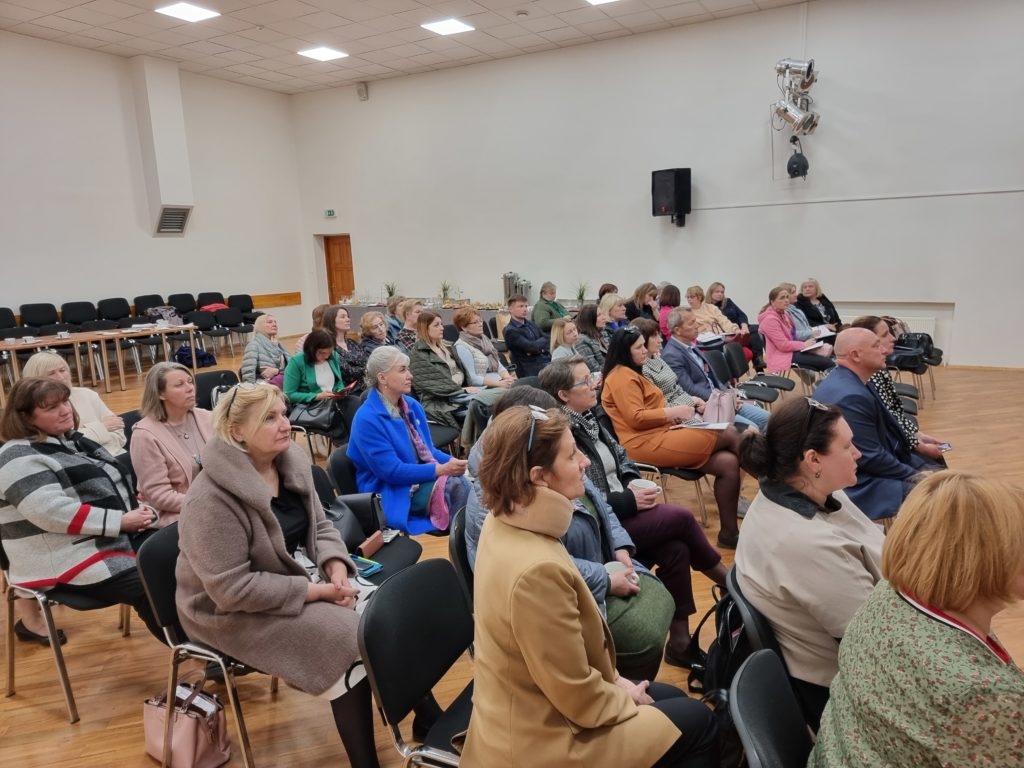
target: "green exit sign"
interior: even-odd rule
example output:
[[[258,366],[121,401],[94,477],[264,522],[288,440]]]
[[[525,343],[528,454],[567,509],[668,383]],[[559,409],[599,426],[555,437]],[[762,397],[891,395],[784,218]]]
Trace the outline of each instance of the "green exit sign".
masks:
[[[325,217],[328,218],[333,218],[337,215],[334,209],[326,209],[325,212]]]

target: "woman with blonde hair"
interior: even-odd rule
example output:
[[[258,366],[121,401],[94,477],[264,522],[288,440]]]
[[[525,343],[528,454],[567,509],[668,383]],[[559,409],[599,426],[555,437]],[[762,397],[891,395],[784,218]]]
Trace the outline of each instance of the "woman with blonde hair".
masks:
[[[813,326],[827,325],[832,331],[839,331],[843,326],[841,319],[833,303],[822,293],[819,281],[814,278],[808,278],[800,284],[799,294],[796,299],[796,305],[805,315],[809,323]]]
[[[625,300],[617,294],[613,293],[608,293],[601,298],[598,305],[599,312],[603,313],[606,319],[606,324],[604,330],[605,335],[610,339],[610,334],[623,327],[628,323],[626,306]]]
[[[94,390],[86,388],[72,386],[72,379],[69,367],[63,357],[53,352],[45,351],[33,354],[25,364],[21,374],[25,378],[37,377],[54,379],[63,383],[70,388],[70,400],[79,418],[78,431],[104,448],[112,455],[124,454],[126,441],[123,421],[119,415],[114,414]]]
[[[376,311],[370,311],[363,314],[360,320],[360,344],[367,358],[372,351],[378,347],[389,343],[388,338],[388,322],[383,313]]]
[[[1003,609],[1024,599],[1024,488],[966,472],[944,471],[922,480],[905,500],[884,544],[881,581],[850,623],[839,648],[839,668],[808,765],[812,768],[843,768],[868,765],[967,765],[1018,766],[1024,764],[1024,674],[992,633],[992,621]]]
[[[550,348],[552,361],[565,358],[574,357],[578,355],[575,345],[579,337],[579,333],[575,322],[570,318],[558,318],[552,322]]]
[[[290,357],[278,340],[278,322],[271,314],[263,314],[255,320],[253,339],[246,345],[240,371],[240,379],[244,382],[266,381],[280,388],[283,382],[284,369]]]
[[[728,334],[737,334],[741,331],[740,327],[727,318],[718,307],[705,302],[705,293],[699,285],[687,287],[685,296],[689,306],[697,320],[699,333]]]
[[[637,286],[630,300],[625,304],[626,314],[626,319],[630,321],[639,317],[645,318],[657,321],[659,314],[657,299],[659,292],[658,288],[653,282],[645,282]]]
[[[417,342],[417,323],[423,307],[422,301],[415,299],[408,299],[398,304],[397,316],[403,324],[401,330],[397,333],[395,343],[405,351],[410,352]]]
[[[536,768],[579,768],[590,765],[713,767],[719,758],[711,710],[668,685],[629,681],[618,674],[611,633],[588,585],[560,540],[573,520],[573,500],[585,495],[583,475],[590,462],[577,448],[566,416],[558,411],[516,406],[501,413],[484,432],[479,480],[484,506],[490,510],[482,526],[475,564],[475,632],[474,709],[462,758],[465,765],[505,768],[527,764]]]

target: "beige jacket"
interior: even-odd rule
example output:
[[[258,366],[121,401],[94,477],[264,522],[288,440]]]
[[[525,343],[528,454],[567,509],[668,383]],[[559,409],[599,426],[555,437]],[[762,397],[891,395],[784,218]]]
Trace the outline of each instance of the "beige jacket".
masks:
[[[130,450],[133,468],[136,473],[140,498],[160,512],[159,526],[166,526],[178,518],[184,496],[199,468],[194,457],[186,451],[171,428],[165,423],[148,416],[133,426]],[[198,425],[198,440],[201,445],[205,445],[213,435],[211,412],[196,407],[192,411]]]
[[[611,634],[589,588],[558,538],[564,534],[572,517],[572,502],[541,486],[534,503],[507,516],[488,516],[481,532],[475,572],[476,615],[473,713],[461,764],[469,768],[581,768],[585,766],[626,766],[644,768],[653,765],[679,737],[679,731],[664,714],[651,706],[637,706],[625,690],[615,685],[615,653]]]

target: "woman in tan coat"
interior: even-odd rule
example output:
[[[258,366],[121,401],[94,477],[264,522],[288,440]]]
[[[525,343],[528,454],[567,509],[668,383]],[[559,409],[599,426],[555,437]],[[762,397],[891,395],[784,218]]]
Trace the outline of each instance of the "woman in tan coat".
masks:
[[[474,710],[462,759],[463,766],[495,768],[529,765],[533,768],[581,768],[585,766],[629,766],[633,768],[718,765],[716,729],[709,710],[670,686],[625,680],[616,673],[613,639],[591,592],[560,541],[569,526],[573,508],[571,500],[584,494],[583,474],[590,461],[578,451],[566,417],[558,411],[514,407],[501,414],[485,432],[479,479],[485,505],[491,510],[483,526],[478,547],[475,574],[476,613]]]

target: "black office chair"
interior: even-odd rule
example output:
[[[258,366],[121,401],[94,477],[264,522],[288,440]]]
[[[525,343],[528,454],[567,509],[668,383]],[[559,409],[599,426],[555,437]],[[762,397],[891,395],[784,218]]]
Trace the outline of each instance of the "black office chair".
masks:
[[[196,659],[215,664],[220,668],[235,721],[243,762],[246,768],[254,768],[253,755],[238,696],[235,675],[248,673],[253,670],[209,645],[191,641],[180,624],[175,600],[176,588],[175,568],[179,552],[178,524],[175,522],[147,538],[137,553],[137,567],[146,593],[156,618],[163,630],[171,649],[167,690],[176,691],[179,665],[185,660]],[[162,767],[170,766],[170,741],[172,718],[166,718],[166,726]],[[276,694],[278,687],[278,677],[271,677],[271,693]]]
[[[469,648],[473,640],[473,615],[452,564],[443,559],[431,559],[412,566],[388,578],[367,603],[359,625],[359,647],[377,706],[406,765],[459,766],[459,757],[451,746],[452,737],[467,730],[472,708],[472,681],[468,684],[432,726],[421,744],[406,743],[398,726],[431,691]]]
[[[148,294],[134,297],[133,302],[135,309],[135,316],[142,318],[147,318],[146,311],[153,308],[166,305],[161,295],[153,294]]]
[[[27,326],[33,326],[39,328],[45,326],[57,324],[61,322],[56,308],[52,303],[32,303],[20,305],[21,324]]]
[[[126,298],[120,297],[102,299],[97,302],[97,310],[99,319],[111,320],[118,322],[131,316],[131,308]]]
[[[230,337],[232,331],[217,324],[215,313],[199,310],[194,310],[183,315],[184,322],[195,325],[195,334],[198,338],[199,345],[205,349],[205,338],[212,339],[215,352],[218,339],[227,338],[231,348],[232,357],[234,357],[234,350],[233,341]]]
[[[254,328],[251,323],[246,323],[240,310],[236,308],[229,308],[219,310],[214,313],[216,322],[220,326],[227,329],[238,337],[240,342],[244,345],[247,341],[247,336],[253,332]],[[232,354],[234,357],[234,349],[232,344]]]
[[[784,667],[785,665],[781,649],[769,622],[749,601],[742,592],[738,582],[737,569],[735,565],[727,572],[726,581],[726,588],[736,604],[738,610],[743,623],[744,635],[751,651],[769,650],[777,654]]]
[[[175,294],[169,294],[167,300],[167,304],[174,307],[183,318],[189,312],[197,311],[197,307],[195,299],[191,294],[183,293],[177,293]]]
[[[765,649],[752,653],[738,669],[730,687],[729,706],[750,768],[804,768],[813,745],[808,728],[790,686],[781,658],[773,651]]]
[[[337,494],[330,478],[325,469],[316,464],[311,464],[311,467],[315,490],[320,501],[325,509],[329,509],[337,498]]]
[[[776,390],[766,387],[746,384],[738,381],[738,377],[727,356],[723,350],[703,350],[702,353],[712,371],[717,379],[727,385],[731,383],[738,393],[748,399],[767,404],[772,404],[780,395]]]
[[[0,307],[0,329],[16,328],[17,324],[15,316],[12,310],[7,307]]]
[[[244,294],[234,294],[227,297],[226,304],[230,307],[239,309],[246,323],[253,323],[257,317],[265,313],[254,310],[252,295]]]
[[[473,604],[473,571],[469,560],[466,539],[466,508],[462,508],[453,515],[450,522],[449,539],[449,556],[471,608]]]
[[[208,410],[212,410],[214,406],[213,397],[214,391],[221,388],[222,393],[239,383],[238,375],[232,370],[218,370],[198,373],[195,377],[195,388],[196,406]]]
[[[338,447],[331,452],[328,462],[328,470],[336,488],[341,495],[359,493],[357,484],[355,467],[351,460],[346,454],[347,444]]]
[[[81,301],[76,302],[66,302],[61,305],[61,313],[63,322],[74,325],[80,326],[84,323],[98,319],[97,307],[91,302]]]
[[[130,452],[130,446],[133,427],[143,418],[140,411],[136,409],[124,412],[119,414],[124,423],[124,430],[126,438],[126,443],[125,448],[126,452]]]
[[[453,324],[445,324],[443,328],[443,339],[451,343],[455,343],[459,338],[460,333],[457,327]]]
[[[195,299],[196,307],[200,308],[211,305],[220,304],[226,304],[223,294],[219,292],[199,292]]]

